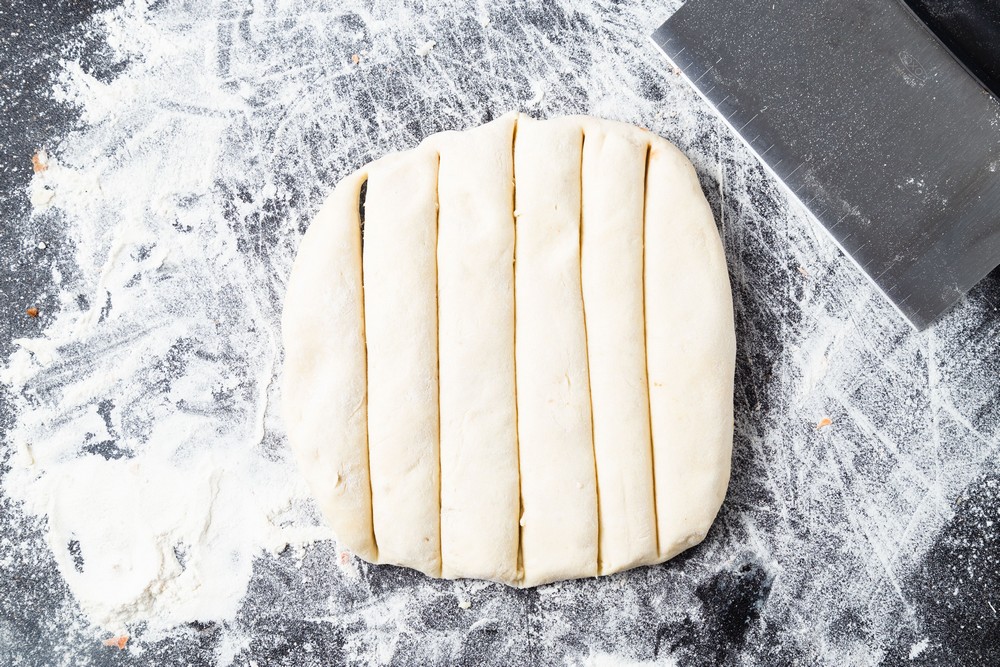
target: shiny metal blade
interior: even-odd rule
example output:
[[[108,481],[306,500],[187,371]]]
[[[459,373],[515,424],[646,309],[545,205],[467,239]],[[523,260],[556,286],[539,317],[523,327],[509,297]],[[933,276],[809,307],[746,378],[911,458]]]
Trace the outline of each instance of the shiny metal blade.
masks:
[[[690,0],[653,34],[654,41],[771,170],[812,213],[895,306],[917,329],[925,328],[1000,262],[1000,104],[902,3],[894,0]]]

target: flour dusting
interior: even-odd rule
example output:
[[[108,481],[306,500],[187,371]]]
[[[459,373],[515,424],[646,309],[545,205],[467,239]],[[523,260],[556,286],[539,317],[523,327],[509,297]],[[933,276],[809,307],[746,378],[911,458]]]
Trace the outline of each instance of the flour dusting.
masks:
[[[914,644],[910,649],[908,656],[911,661],[917,658],[927,650],[929,646],[929,642],[927,638],[925,638]]]
[[[135,2],[102,17],[115,58],[129,63],[124,74],[108,83],[98,81],[75,62],[66,62],[53,91],[56,99],[79,108],[85,128],[42,157],[30,190],[36,215],[61,216],[68,228],[60,246],[71,276],[53,280],[60,304],[41,338],[20,340],[0,376],[18,397],[18,425],[9,436],[16,451],[3,488],[29,512],[46,518],[48,541],[60,570],[82,610],[100,627],[120,633],[141,623],[146,637],[156,637],[185,622],[233,619],[240,606],[258,553],[330,537],[305,508],[306,490],[285,452],[273,407],[279,359],[276,292],[282,276],[272,275],[240,249],[241,238],[227,221],[227,198],[218,195],[221,161],[231,120],[223,117],[246,102],[221,88],[193,55],[201,45],[199,35],[166,34],[149,20],[143,3]],[[254,211],[276,188],[264,182],[242,206]],[[177,97],[187,94],[195,106],[181,109]],[[165,86],[165,70],[175,79]]]

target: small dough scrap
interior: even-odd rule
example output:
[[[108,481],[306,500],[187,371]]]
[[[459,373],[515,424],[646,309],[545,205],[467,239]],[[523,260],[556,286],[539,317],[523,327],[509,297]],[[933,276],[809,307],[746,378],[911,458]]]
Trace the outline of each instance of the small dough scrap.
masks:
[[[432,576],[441,576],[440,537],[437,317],[437,152],[425,146],[415,150],[388,156],[369,166],[365,212],[363,264],[368,383],[368,431],[374,532],[381,562],[412,567]]]
[[[529,586],[571,577],[597,576],[597,493],[593,450],[587,344],[581,284],[580,252],[582,132],[580,122],[574,118],[540,121],[519,117],[513,158],[518,181],[515,193],[515,345],[522,512],[521,545],[524,585]]]

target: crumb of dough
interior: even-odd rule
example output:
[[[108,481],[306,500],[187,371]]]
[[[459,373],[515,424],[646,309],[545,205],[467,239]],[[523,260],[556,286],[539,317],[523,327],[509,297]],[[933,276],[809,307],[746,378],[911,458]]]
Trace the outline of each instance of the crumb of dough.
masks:
[[[29,317],[33,318],[37,318],[39,314],[39,312],[38,308],[34,307],[31,307],[27,308],[26,313]]]
[[[832,425],[832,421],[829,417],[824,417],[817,423],[816,428],[818,430]]]
[[[128,641],[130,637],[127,635],[123,635],[119,636],[106,639],[102,642],[104,646],[110,647],[115,646],[120,650],[124,650]]]
[[[418,56],[422,57],[426,57],[430,52],[436,45],[435,41],[430,40],[423,43],[419,45],[414,49],[414,53]]]
[[[32,157],[33,172],[37,173],[45,171],[48,167],[48,157],[46,151],[42,150],[38,150]]]
[[[353,64],[357,65],[360,61],[360,55],[356,53],[352,55],[351,59]]]

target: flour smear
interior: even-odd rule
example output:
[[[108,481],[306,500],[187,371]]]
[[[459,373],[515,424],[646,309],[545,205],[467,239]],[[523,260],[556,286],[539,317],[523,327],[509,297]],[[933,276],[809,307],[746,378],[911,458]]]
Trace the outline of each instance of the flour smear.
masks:
[[[83,127],[40,155],[30,194],[37,216],[56,216],[65,222],[66,238],[48,241],[60,251],[69,268],[53,269],[52,286],[58,292],[59,310],[47,320],[43,337],[15,341],[17,348],[0,375],[16,397],[17,421],[9,436],[15,451],[3,490],[32,514],[45,518],[51,551],[79,606],[98,627],[120,634],[139,628],[152,639],[185,622],[229,620],[238,612],[258,554],[330,537],[306,504],[307,492],[286,453],[274,408],[280,356],[277,299],[290,255],[279,248],[269,257],[276,269],[242,247],[229,205],[256,212],[277,191],[273,182],[258,181],[244,198],[233,203],[221,195],[219,183],[235,159],[227,132],[248,104],[243,91],[225,86],[206,65],[204,32],[212,26],[153,24],[142,2],[103,15],[94,29],[106,32],[112,59],[125,67],[111,82],[98,81],[75,62],[64,62],[53,92],[56,99],[79,110]]]

